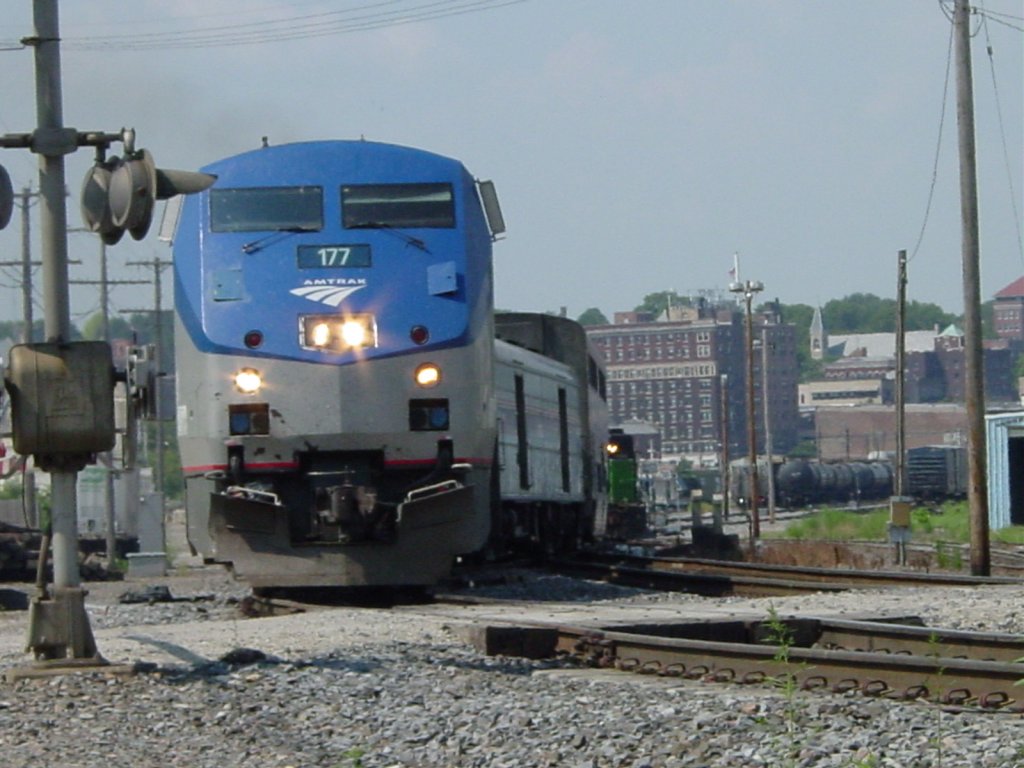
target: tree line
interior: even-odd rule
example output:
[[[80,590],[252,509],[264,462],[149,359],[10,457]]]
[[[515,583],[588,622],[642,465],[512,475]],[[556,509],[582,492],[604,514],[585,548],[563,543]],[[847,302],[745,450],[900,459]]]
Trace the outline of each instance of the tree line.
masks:
[[[156,312],[143,312],[109,317],[110,340],[120,339],[132,341],[140,346],[155,343],[157,335]],[[174,349],[173,326],[173,310],[165,310],[160,313],[160,330],[164,347],[161,357],[168,372],[173,371]],[[80,328],[72,322],[70,331],[71,341],[88,340],[100,340],[103,336],[103,321],[102,314],[98,312],[87,317]],[[24,321],[0,321],[0,339],[7,339],[18,344],[23,341]],[[31,340],[35,342],[45,341],[44,321],[40,319],[33,322]]]

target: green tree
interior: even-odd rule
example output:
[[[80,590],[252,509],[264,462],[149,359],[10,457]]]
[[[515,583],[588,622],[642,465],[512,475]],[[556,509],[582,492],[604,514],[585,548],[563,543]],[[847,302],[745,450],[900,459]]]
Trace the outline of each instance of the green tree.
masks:
[[[670,306],[692,306],[692,300],[688,297],[681,297],[674,291],[663,291],[650,294],[645,296],[642,303],[636,307],[634,311],[639,312],[650,312],[656,317],[661,314]]]
[[[88,318],[83,325],[82,332],[83,338],[89,340],[102,340],[103,322],[102,312],[97,312]],[[132,336],[132,330],[130,325],[127,321],[120,317],[109,317],[110,339],[130,339]]]
[[[0,321],[0,339],[7,338],[14,340],[20,343],[22,340],[23,321]],[[32,325],[32,341],[39,342],[45,340],[45,324],[43,319],[36,319]],[[77,327],[72,324],[70,331],[70,341],[79,340],[83,338],[81,333]]]
[[[606,325],[610,323],[607,318],[597,307],[591,307],[586,310],[577,318],[577,322],[584,326],[595,325]]]
[[[821,308],[826,334],[876,333],[892,333],[896,329],[897,305],[895,299],[884,299],[872,294],[855,293],[840,299],[832,299]],[[928,330],[938,325],[940,329],[958,321],[957,316],[946,312],[940,307],[932,303],[909,301],[905,308],[905,330]]]
[[[959,321],[958,316],[946,312],[936,304],[911,301],[906,304],[906,324],[907,330],[928,330],[937,326],[941,329]],[[895,301],[892,308],[895,314]]]

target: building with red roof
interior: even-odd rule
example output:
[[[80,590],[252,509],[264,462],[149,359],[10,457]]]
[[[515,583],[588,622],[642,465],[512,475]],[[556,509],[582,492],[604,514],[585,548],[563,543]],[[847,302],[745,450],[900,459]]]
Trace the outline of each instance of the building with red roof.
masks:
[[[1024,346],[1024,275],[1008,285],[994,295],[993,312],[994,329],[999,338],[1008,341],[1011,347],[1019,348]]]

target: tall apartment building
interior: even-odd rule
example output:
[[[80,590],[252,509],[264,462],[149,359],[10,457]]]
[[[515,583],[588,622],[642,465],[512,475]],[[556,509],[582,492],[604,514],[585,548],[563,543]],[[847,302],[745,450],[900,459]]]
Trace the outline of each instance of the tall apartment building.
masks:
[[[747,455],[746,356],[745,316],[734,304],[700,304],[695,307],[673,307],[657,319],[645,313],[616,312],[613,324],[587,327],[587,333],[605,360],[608,382],[608,404],[613,425],[646,424],[659,431],[662,458],[684,457],[694,461],[714,459],[721,455],[723,439],[727,438],[730,459]],[[797,441],[798,419],[797,390],[798,371],[794,325],[781,323],[775,311],[754,315],[753,324],[756,347],[753,352],[757,450],[765,451],[764,393],[767,389],[773,452],[780,453],[792,448]]]

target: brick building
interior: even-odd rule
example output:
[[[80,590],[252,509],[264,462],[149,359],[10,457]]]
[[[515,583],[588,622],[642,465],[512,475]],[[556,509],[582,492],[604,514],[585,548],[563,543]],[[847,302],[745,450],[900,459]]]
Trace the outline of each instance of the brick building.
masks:
[[[823,367],[823,382],[805,385],[801,406],[827,405],[834,392],[841,392],[852,402],[865,403],[874,402],[893,403],[896,371],[895,350],[895,334],[888,333],[828,336],[829,353],[843,355]],[[941,331],[914,331],[906,333],[905,376],[904,380],[906,403],[963,402],[965,397],[965,360],[963,331],[955,326],[950,326]],[[1017,401],[1017,391],[1013,373],[1016,354],[1005,341],[986,344],[983,353],[985,391],[986,400],[993,405]],[[836,382],[858,383],[848,388],[838,386]]]
[[[814,439],[818,458],[824,461],[862,460],[881,453],[891,453],[896,451],[896,414],[891,406],[862,405],[841,407],[820,407],[815,410]],[[968,427],[965,407],[959,404],[945,403],[931,405],[917,404],[907,405],[905,409],[905,437],[907,449],[931,445],[966,445]]]
[[[1024,276],[1011,283],[995,294],[993,305],[993,313],[994,329],[999,338],[1008,341],[1011,348],[1024,349]]]
[[[605,361],[608,378],[608,400],[612,424],[647,423],[659,431],[662,457],[681,457],[707,464],[707,458],[720,456],[724,436],[727,432],[730,458],[747,454],[746,361],[745,318],[734,304],[711,304],[702,301],[693,307],[673,307],[656,319],[647,313],[617,312],[611,325],[589,326],[586,331]],[[798,369],[795,345],[795,327],[781,322],[776,312],[763,312],[754,316],[754,335],[758,343],[753,355],[758,451],[764,451],[764,365],[767,361],[768,410],[771,420],[773,451],[781,454],[796,445],[798,421],[797,390]]]

